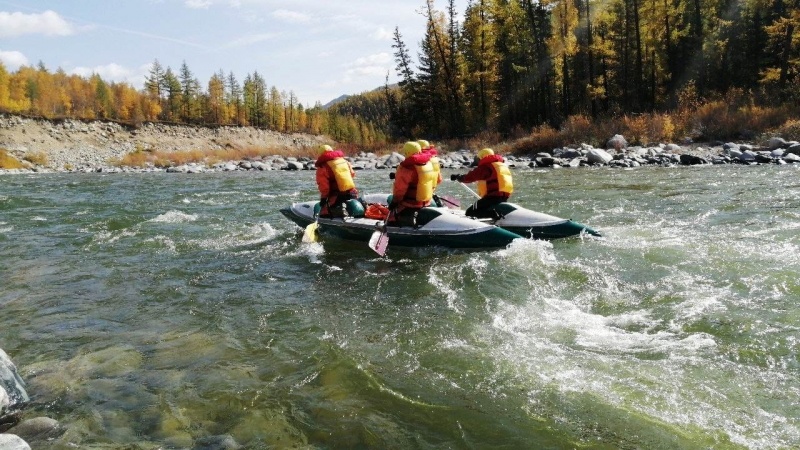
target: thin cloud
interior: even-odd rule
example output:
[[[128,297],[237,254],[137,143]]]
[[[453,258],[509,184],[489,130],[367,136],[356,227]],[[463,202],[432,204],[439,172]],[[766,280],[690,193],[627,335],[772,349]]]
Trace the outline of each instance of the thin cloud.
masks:
[[[273,12],[272,15],[274,18],[293,24],[307,24],[312,22],[312,17],[306,14],[294,11],[287,10],[283,9],[280,9]]]
[[[10,13],[6,12],[0,12],[0,37],[16,37],[28,34],[38,34],[48,36],[66,36],[75,34],[76,30],[75,26],[69,23],[57,13],[51,10],[48,10],[42,13],[32,14],[27,14],[19,12]]]
[[[211,6],[213,2],[210,0],[186,0],[185,3],[186,6],[193,9],[207,9]]]
[[[392,40],[394,36],[392,30],[388,30],[384,27],[380,27],[372,33],[372,38],[376,40]]]
[[[350,65],[353,66],[364,66],[389,63],[391,60],[389,53],[385,52],[379,53],[356,59],[356,61]]]
[[[83,77],[90,77],[95,74],[99,75],[104,81],[121,82],[125,82],[136,87],[142,87],[145,75],[152,65],[143,65],[136,70],[132,70],[116,63],[110,63],[110,64],[92,67],[76,67],[69,72]]]
[[[262,34],[257,34],[240,37],[230,42],[223,47],[227,48],[242,47],[252,45],[258,43],[275,39],[280,34],[272,33],[260,33]]]
[[[23,66],[29,65],[29,60],[25,55],[18,51],[4,51],[0,50],[0,60],[6,68],[12,70],[16,70]]]
[[[338,83],[345,84],[351,83],[359,79],[375,78],[379,79],[384,77],[390,68],[392,59],[389,53],[383,52],[356,59],[351,63],[346,65],[342,80]]]

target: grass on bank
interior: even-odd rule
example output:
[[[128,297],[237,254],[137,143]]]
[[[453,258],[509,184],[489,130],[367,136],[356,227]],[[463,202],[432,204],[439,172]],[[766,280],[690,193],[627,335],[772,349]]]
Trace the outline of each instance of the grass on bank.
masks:
[[[8,153],[6,149],[0,149],[0,169],[10,170],[17,169],[23,169],[28,167],[24,163]]]
[[[163,151],[152,149],[144,149],[140,147],[134,151],[113,162],[116,166],[141,167],[150,166],[160,168],[165,168],[194,163],[199,164],[204,164],[209,167],[219,163],[230,161],[255,160],[268,156],[279,155],[285,157],[293,156],[298,157],[313,157],[314,149],[264,148],[250,147],[238,149],[233,148],[206,150],[199,149],[184,151]]]
[[[476,150],[486,146],[493,146],[497,150],[519,154],[532,154],[557,148],[584,143],[603,148],[609,138],[617,134],[623,135],[630,145],[646,145],[659,143],[682,142],[744,141],[762,143],[775,136],[790,140],[800,140],[800,105],[786,105],[767,107],[754,105],[752,96],[741,91],[733,90],[723,98],[711,101],[702,101],[689,91],[679,99],[680,107],[669,113],[630,114],[593,120],[585,115],[569,116],[558,129],[545,124],[529,131],[519,130],[504,138],[497,133],[484,133],[471,138],[447,142],[447,148],[464,148]]]

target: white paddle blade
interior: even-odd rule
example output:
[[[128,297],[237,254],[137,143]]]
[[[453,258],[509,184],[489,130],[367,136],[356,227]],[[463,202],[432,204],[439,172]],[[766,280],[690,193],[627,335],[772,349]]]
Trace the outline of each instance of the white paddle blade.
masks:
[[[379,231],[374,231],[369,241],[369,247],[376,252],[379,256],[384,256],[388,247],[389,237],[387,233]]]
[[[317,230],[318,224],[317,222],[313,222],[306,227],[302,238],[302,242],[307,243],[313,243],[318,241],[318,237]]]

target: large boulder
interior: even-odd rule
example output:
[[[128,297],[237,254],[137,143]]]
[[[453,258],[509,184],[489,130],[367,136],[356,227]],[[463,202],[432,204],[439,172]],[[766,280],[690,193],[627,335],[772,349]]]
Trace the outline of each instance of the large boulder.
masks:
[[[24,387],[24,383],[18,373],[15,365],[4,351],[0,348],[0,418],[12,408],[28,401],[29,397]]]
[[[628,144],[627,140],[621,135],[617,134],[610,139],[607,143],[606,148],[609,149],[613,149],[619,151],[622,149],[627,148]]]
[[[392,168],[396,167],[405,159],[404,156],[397,152],[393,152],[393,153],[387,156],[381,163],[384,167]]]
[[[787,146],[787,141],[784,139],[780,137],[774,137],[769,140],[768,146],[770,150],[774,150],[780,148],[786,148]]]
[[[587,155],[587,159],[590,163],[597,164],[607,164],[613,160],[613,156],[607,152],[601,149],[594,148],[588,151]]]
[[[31,447],[21,438],[15,435],[11,434],[0,434],[0,449],[5,450],[31,450]]]
[[[687,154],[680,154],[680,161],[682,165],[699,165],[708,164],[708,161],[698,156]]]

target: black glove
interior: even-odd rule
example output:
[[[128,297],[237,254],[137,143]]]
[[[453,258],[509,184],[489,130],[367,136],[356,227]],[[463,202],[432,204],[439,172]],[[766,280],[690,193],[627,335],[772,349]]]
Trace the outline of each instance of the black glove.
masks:
[[[391,202],[390,204],[389,202],[388,208],[390,211],[394,211],[399,205],[399,204],[395,202]]]
[[[450,176],[450,180],[453,181],[459,181],[459,182],[463,179],[464,175],[458,174],[453,174]]]
[[[395,172],[390,172],[389,177],[389,179],[394,180],[396,176]]]

